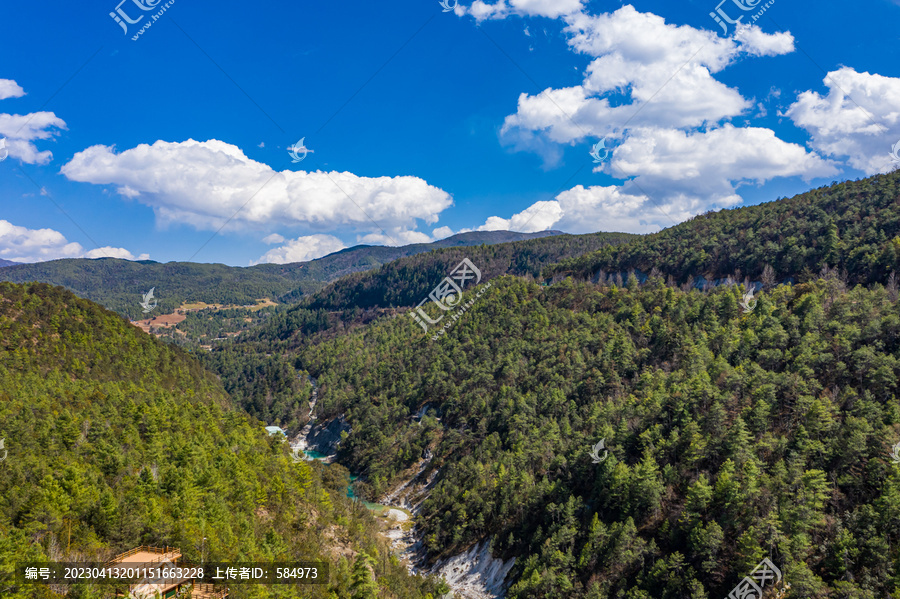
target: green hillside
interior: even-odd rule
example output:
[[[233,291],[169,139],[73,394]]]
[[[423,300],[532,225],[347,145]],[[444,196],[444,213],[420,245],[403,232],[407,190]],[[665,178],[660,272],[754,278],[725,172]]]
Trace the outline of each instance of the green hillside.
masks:
[[[545,287],[512,278],[500,279],[440,340],[432,342],[410,318],[385,319],[301,350],[297,361],[319,379],[321,418],[344,414],[353,430],[342,446],[341,462],[364,475],[373,498],[399,483],[429,447],[435,456],[426,474],[437,472],[437,482],[416,521],[432,558],[457,553],[482,538],[493,538],[496,555],[517,558],[509,598],[591,598],[692,599],[724,597],[765,556],[779,566],[792,586],[790,598],[900,598],[900,465],[891,463],[890,447],[900,441],[900,404],[896,379],[900,370],[900,314],[896,290],[851,288],[833,276],[823,280],[763,292],[753,313],[745,314],[739,306],[741,287],[721,287],[709,293],[667,287],[659,277],[640,287],[632,277],[625,288],[566,283]],[[603,438],[610,454],[604,462],[592,463],[590,449]],[[433,412],[419,423],[412,417],[426,404]]]
[[[594,253],[568,260],[545,271],[546,277],[571,275],[585,279],[593,277],[601,270],[610,273],[637,270],[647,273],[655,269],[680,284],[701,276],[708,280],[722,279],[729,276],[759,281],[766,266],[772,267],[771,279],[780,281],[790,277],[801,281],[816,277],[824,265],[845,270],[851,283],[886,282],[891,271],[900,270],[900,171],[856,181],[850,181],[813,190],[789,199],[702,215],[656,234],[644,236],[627,245],[605,247]]]
[[[145,317],[139,304],[143,295],[153,287],[158,304],[152,315],[171,313],[185,302],[204,302],[209,304],[252,305],[262,298],[292,302],[307,294],[320,289],[325,283],[354,272],[369,270],[396,259],[446,247],[500,243],[559,235],[558,231],[527,234],[503,231],[462,233],[434,243],[409,245],[400,247],[356,246],[312,261],[281,265],[263,264],[250,267],[230,267],[225,265],[176,262],[130,261],[112,258],[92,259],[68,259],[11,266],[0,270],[0,280],[16,283],[41,282],[65,287],[81,297],[89,299],[133,320]]]
[[[185,302],[197,302],[245,305],[255,304],[257,299],[268,297],[273,299],[300,286],[307,291],[318,289],[322,283],[310,271],[309,263],[282,265],[261,265],[247,268],[231,267],[220,264],[201,264],[172,262],[163,264],[149,261],[136,262],[111,258],[95,259],[69,259],[14,266],[0,269],[0,280],[16,283],[39,282],[65,287],[81,297],[95,302],[132,320],[146,317],[140,305],[143,294],[155,287],[154,298],[159,302],[152,315],[172,313]]]
[[[631,242],[640,236],[623,233],[594,233],[585,235],[561,235],[548,238],[488,246],[470,247],[453,247],[394,261],[376,270],[343,277],[311,297],[303,306],[309,309],[339,310],[380,308],[416,305],[466,257],[480,270],[484,281],[506,274],[521,276],[538,277],[544,267],[569,257],[579,256],[598,248],[613,247]]]
[[[637,236],[617,233],[597,233],[577,236],[563,235],[496,245],[443,249],[397,260],[372,271],[344,277],[292,307],[267,315],[262,325],[243,333],[233,341],[219,346],[215,352],[200,357],[221,376],[228,391],[250,414],[270,422],[278,422],[293,431],[299,430],[305,422],[306,389],[297,384],[298,377],[305,379],[305,371],[296,369],[291,354],[314,336],[338,334],[347,327],[355,327],[387,313],[396,313],[396,307],[417,305],[466,257],[481,271],[483,282],[507,274],[531,277],[538,276],[542,268],[563,258],[580,254],[608,244],[626,243]],[[194,330],[194,318],[184,323]]]
[[[137,545],[179,546],[187,558],[199,563],[202,549],[208,561],[328,560],[333,568],[331,586],[280,587],[277,594],[263,587],[245,586],[234,588],[230,597],[288,597],[325,598],[350,596],[351,575],[346,557],[374,555],[378,587],[396,597],[421,598],[436,590],[428,580],[410,577],[377,536],[373,517],[346,499],[347,471],[339,466],[292,462],[283,443],[265,434],[261,424],[234,410],[219,381],[190,356],[141,332],[117,315],[55,286],[0,283],[0,439],[5,439],[5,458],[0,463],[0,596],[5,598],[61,597],[42,587],[16,587],[12,575],[15,562],[24,560],[99,561]],[[67,598],[100,598],[100,589],[70,587]],[[358,561],[355,576],[369,577],[363,561]]]
[[[459,553],[489,537],[499,558],[517,557],[509,598],[682,599],[722,598],[765,556],[778,565],[792,586],[789,596],[802,598],[900,599],[900,465],[892,463],[891,448],[900,441],[900,309],[896,276],[898,173],[845,183],[769,204],[705,215],[656,235],[628,239],[545,269],[541,276],[595,280],[598,271],[654,273],[643,285],[634,276],[547,285],[535,284],[536,268],[551,256],[530,251],[540,242],[427,253],[342,279],[206,358],[241,404],[279,418],[268,398],[286,394],[296,373],[318,377],[320,420],[344,415],[352,431],[342,445],[339,461],[361,475],[357,489],[375,499],[405,480],[430,450],[434,456],[423,476],[437,477],[417,521],[431,560]],[[463,257],[470,257],[493,287],[435,342],[407,314]],[[691,291],[690,277],[764,279],[754,310],[745,312],[742,285]],[[592,463],[590,451],[601,439],[610,453],[601,464]]]

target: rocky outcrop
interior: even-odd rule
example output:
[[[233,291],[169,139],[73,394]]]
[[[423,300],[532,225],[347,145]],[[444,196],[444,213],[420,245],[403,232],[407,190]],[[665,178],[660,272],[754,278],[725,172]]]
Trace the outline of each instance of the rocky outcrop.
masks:
[[[465,552],[440,561],[428,572],[439,575],[445,579],[455,593],[468,599],[501,599],[505,596],[506,584],[506,578],[515,563],[515,558],[505,561],[492,556],[490,550],[490,542],[484,541],[471,548]]]
[[[422,502],[427,497],[427,493],[434,479],[435,472],[429,477],[421,477],[425,470],[429,467],[434,456],[430,449],[426,449],[421,460],[417,465],[415,473],[398,487],[384,496],[379,502],[385,505],[395,505],[417,513]]]
[[[312,386],[311,399],[309,403],[309,420],[291,445],[292,450],[296,452],[305,451],[314,451],[332,458],[337,452],[337,448],[341,440],[341,432],[349,432],[351,427],[343,418],[343,416],[318,424],[314,413],[318,400],[318,386],[315,378],[309,377],[309,381]]]
[[[306,436],[297,443],[305,443],[304,449],[318,452],[330,456],[335,455],[341,440],[341,432],[350,432],[351,426],[341,417],[313,425]]]

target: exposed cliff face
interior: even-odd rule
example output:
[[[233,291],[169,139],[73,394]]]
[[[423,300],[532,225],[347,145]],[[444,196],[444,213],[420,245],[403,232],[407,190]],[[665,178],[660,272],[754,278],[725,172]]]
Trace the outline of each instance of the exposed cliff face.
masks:
[[[394,549],[404,557],[412,573],[435,574],[444,578],[457,596],[467,599],[500,599],[505,596],[506,578],[516,559],[504,561],[491,556],[489,541],[485,540],[465,552],[439,561],[431,567],[425,567],[427,555],[417,529],[404,530],[397,527],[384,533],[392,542]],[[406,480],[378,501],[383,504],[402,507],[416,514],[436,481],[440,470],[432,466],[433,453],[427,449],[420,462],[408,472]]]
[[[309,383],[313,386],[309,408],[309,420],[298,436],[291,445],[292,449],[299,451],[313,451],[323,454],[329,458],[333,458],[336,454],[342,431],[350,432],[351,426],[344,420],[343,416],[318,424],[314,413],[318,398],[318,387],[316,379],[309,377]]]
[[[473,547],[468,551],[438,562],[429,572],[442,576],[451,587],[454,592],[468,599],[500,599],[504,597],[506,588],[505,579],[515,562],[515,558],[505,561],[492,556],[490,550],[490,542],[484,541]]]
[[[294,446],[304,450],[316,451],[327,456],[332,456],[336,454],[338,446],[341,440],[341,433],[345,431],[349,432],[351,428],[349,424],[341,417],[310,426],[308,432],[304,428],[305,436],[301,432],[301,436]]]

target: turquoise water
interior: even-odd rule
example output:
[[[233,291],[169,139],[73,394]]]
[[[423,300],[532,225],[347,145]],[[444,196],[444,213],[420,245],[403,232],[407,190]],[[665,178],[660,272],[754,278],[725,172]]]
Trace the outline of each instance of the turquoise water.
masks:
[[[327,457],[327,455],[323,453],[317,451],[311,450],[304,450],[303,452],[307,457],[312,460],[317,459],[323,459]]]
[[[358,475],[350,475],[350,483],[347,488],[347,497],[353,499],[358,499],[353,489],[353,485],[354,481],[358,479]],[[367,508],[374,511],[380,511],[387,507],[380,504],[362,501],[363,505]]]

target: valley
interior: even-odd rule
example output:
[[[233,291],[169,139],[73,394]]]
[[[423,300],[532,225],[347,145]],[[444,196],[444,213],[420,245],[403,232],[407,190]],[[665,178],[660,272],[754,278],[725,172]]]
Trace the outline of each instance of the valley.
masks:
[[[110,1],[109,5],[0,3],[6,51],[0,78],[0,599],[900,599],[900,47],[896,42],[900,0],[807,4],[737,0],[592,2],[588,0],[436,0],[383,3]]]
[[[289,306],[259,301],[252,307],[186,303],[143,328],[55,286],[3,284],[4,435],[16,456],[29,435],[66,468],[58,476],[35,464],[15,461],[7,485],[41,480],[24,503],[6,504],[5,538],[21,534],[12,522],[34,517],[45,524],[35,554],[88,555],[105,552],[104,544],[58,548],[64,520],[81,534],[107,535],[107,544],[153,542],[189,548],[213,534],[221,556],[233,552],[240,534],[241,555],[320,555],[336,564],[331,590],[350,584],[350,570],[371,559],[375,580],[398,596],[478,598],[672,596],[702,587],[707,596],[723,594],[764,558],[780,569],[794,597],[826,596],[826,588],[850,588],[832,573],[840,546],[868,553],[843,567],[869,588],[894,593],[900,471],[888,456],[900,433],[900,316],[894,254],[899,174],[686,222],[664,233],[553,263],[534,253],[538,240],[479,248],[447,248],[404,258],[371,272],[348,276]],[[882,223],[876,235],[841,223],[836,242],[808,230],[806,252],[822,256],[797,272],[769,253],[773,266],[747,258],[732,274],[711,262],[705,270],[683,271],[704,249],[689,243],[698,229],[727,231],[756,211],[793,211],[816,201],[826,223],[838,222],[836,198],[858,198],[839,210],[865,212]],[[479,298],[437,342],[408,314],[441,273],[453,270],[468,251],[481,276],[464,294]],[[179,329],[193,318],[207,321],[206,334],[227,339],[198,353],[157,328]],[[845,239],[870,239],[866,254],[892,268],[877,281],[844,272],[844,264],[860,258],[859,242]],[[25,389],[34,389],[45,412],[58,412],[39,433],[18,398]],[[204,468],[195,456],[200,447],[173,432],[191,421],[203,425]],[[89,481],[105,512],[71,491],[73,480]],[[40,497],[56,484],[68,499],[55,508]],[[751,234],[779,245],[782,233],[762,226]],[[224,523],[225,512],[242,518],[241,533]],[[283,428],[287,439],[262,433],[264,425]],[[121,437],[131,449],[119,458],[113,448]],[[646,249],[670,260],[651,267]],[[143,494],[148,498],[137,513],[127,505]],[[590,456],[599,439],[604,441],[603,459]],[[440,318],[438,307],[425,306],[429,321]],[[799,219],[793,239],[812,226]],[[237,335],[227,328],[249,317]],[[57,353],[72,381],[60,376]],[[176,400],[191,387],[197,399]],[[501,271],[511,255],[516,271]],[[243,471],[237,480],[221,469]]]

